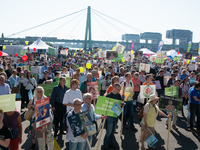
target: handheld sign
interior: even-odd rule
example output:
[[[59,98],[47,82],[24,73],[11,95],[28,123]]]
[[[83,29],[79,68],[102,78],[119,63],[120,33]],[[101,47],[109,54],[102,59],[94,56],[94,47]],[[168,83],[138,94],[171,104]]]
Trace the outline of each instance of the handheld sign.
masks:
[[[161,89],[160,81],[158,80],[154,80],[156,81],[151,81],[156,85],[156,89]]]
[[[166,96],[177,97],[178,99],[179,95],[179,87],[167,87],[169,88],[165,88],[165,94]]]
[[[146,141],[149,146],[150,147],[151,147],[158,141],[156,137],[152,134]]]
[[[155,89],[156,91],[155,85],[140,85],[140,98],[148,98],[151,96],[149,95],[155,94]]]
[[[49,97],[39,100],[38,99],[35,103],[35,107],[36,119],[36,129],[38,129],[49,124],[50,124],[50,118],[49,103]]]
[[[98,84],[97,82],[87,82],[87,89],[88,93],[92,94],[92,99],[97,99],[99,95]]]
[[[9,94],[7,95],[1,95],[0,98],[0,109],[4,110],[2,111],[5,112],[14,111],[15,109],[15,104],[16,94]]]
[[[119,100],[114,99],[106,97],[100,96],[99,95],[95,108],[95,113],[107,116],[114,117],[116,118],[117,116],[111,109],[115,104],[116,101],[118,105],[121,105],[121,101]]]
[[[122,112],[123,110],[116,102],[113,107],[111,109],[118,117]]]
[[[31,89],[28,93],[29,100],[33,99],[33,96],[32,91]]]

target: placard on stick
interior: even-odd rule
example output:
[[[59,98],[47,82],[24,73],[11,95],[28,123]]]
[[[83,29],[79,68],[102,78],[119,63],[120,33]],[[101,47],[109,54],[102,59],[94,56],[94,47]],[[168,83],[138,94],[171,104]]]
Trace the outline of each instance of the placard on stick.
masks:
[[[148,98],[151,96],[149,95],[155,94],[156,87],[154,86],[156,85],[140,85],[140,98]]]
[[[16,94],[9,94],[7,95],[1,95],[0,98],[0,109],[4,110],[2,111],[5,112],[14,111],[15,109],[15,104]]]
[[[177,97],[178,99],[179,95],[179,87],[169,87],[165,88],[165,94],[166,96]]]
[[[111,109],[115,104],[116,101],[119,106],[121,105],[121,101],[119,100],[114,99],[106,97],[100,96],[98,96],[98,98],[95,108],[95,113],[107,116],[114,117],[116,118],[117,116]]]

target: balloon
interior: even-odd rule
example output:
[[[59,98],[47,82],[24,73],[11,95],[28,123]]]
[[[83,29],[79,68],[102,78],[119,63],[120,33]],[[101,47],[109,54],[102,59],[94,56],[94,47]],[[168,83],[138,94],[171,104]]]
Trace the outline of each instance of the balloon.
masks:
[[[91,63],[87,63],[86,66],[87,69],[90,69],[91,67]]]
[[[79,67],[80,71],[81,74],[84,70],[83,67]]]
[[[166,60],[166,58],[163,59]]]
[[[133,59],[135,59],[135,55],[133,55]]]
[[[80,49],[80,51],[81,53],[82,49]]]
[[[0,56],[4,55],[3,54],[2,50],[1,52],[0,50]]]
[[[12,45],[12,43],[9,44]]]
[[[115,45],[112,49],[113,52],[115,48]]]
[[[36,48],[33,48],[33,51],[36,51]]]
[[[134,54],[134,52],[135,51],[131,50],[131,54]]]
[[[3,49],[6,49],[6,46],[3,46]]]
[[[102,51],[102,49],[99,50]]]
[[[17,55],[19,54],[15,53],[15,57],[19,56]]]
[[[70,47],[67,48],[70,49]]]
[[[191,60],[195,59],[193,58],[192,56]]]
[[[94,57],[95,59],[95,54]]]
[[[184,61],[184,64],[186,64],[186,61]]]
[[[124,58],[122,56],[121,61],[124,62],[125,62]]]
[[[167,60],[170,61],[170,59]]]
[[[76,53],[74,53],[74,55],[75,57]]]
[[[177,52],[178,56],[180,53],[181,52]]]
[[[83,52],[84,54],[84,51]]]
[[[149,58],[149,53],[148,56]]]
[[[90,52],[89,53],[90,55]]]
[[[25,43],[27,46],[29,42],[27,41],[25,41]]]
[[[64,50],[69,50],[67,48]]]
[[[187,64],[191,63],[190,62],[190,60],[187,60]]]
[[[104,59],[102,57],[99,59]]]
[[[28,57],[27,55],[23,55],[22,58],[23,61],[27,61]]]

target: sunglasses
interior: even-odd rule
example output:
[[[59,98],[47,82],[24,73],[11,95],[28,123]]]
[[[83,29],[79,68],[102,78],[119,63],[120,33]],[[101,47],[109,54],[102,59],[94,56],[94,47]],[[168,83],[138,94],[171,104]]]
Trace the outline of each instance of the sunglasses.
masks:
[[[37,91],[37,93],[42,93],[44,91]]]

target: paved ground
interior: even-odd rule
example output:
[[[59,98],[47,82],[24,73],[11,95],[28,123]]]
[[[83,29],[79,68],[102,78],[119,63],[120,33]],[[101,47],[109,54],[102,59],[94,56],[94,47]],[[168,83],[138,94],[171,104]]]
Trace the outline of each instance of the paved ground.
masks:
[[[186,119],[179,115],[178,118],[177,125],[178,129],[177,131],[173,130],[170,132],[169,145],[169,150],[175,150],[173,149],[180,150],[193,150],[200,149],[200,133],[194,132],[196,133],[191,133],[186,127]],[[123,135],[124,136],[120,137],[120,128],[121,123],[119,120],[118,124],[118,128],[117,130],[119,133],[114,135],[118,144],[120,150],[136,150],[140,149],[140,146],[137,140],[139,136],[140,132],[139,120],[137,119],[134,121],[136,122],[135,126],[138,130],[139,131],[135,133],[131,130],[123,130]],[[165,150],[167,147],[167,133],[168,133],[164,126],[165,120],[165,118],[159,116],[156,123],[155,127],[156,131],[156,135],[155,135],[158,140],[159,141],[155,144],[158,150]],[[24,120],[23,115],[23,111],[21,117],[22,115],[23,135],[23,141],[21,145],[20,143],[20,150],[29,150],[29,149],[31,145],[31,141],[28,137],[28,131],[29,121]],[[58,143],[63,150],[68,150],[69,145],[66,139],[66,135],[62,135],[57,138]],[[97,138],[94,138],[92,150],[97,150],[97,140],[95,139],[98,139],[99,135],[97,135]],[[101,144],[102,146],[105,133],[105,129],[104,128],[103,132],[100,146]],[[98,125],[101,126],[101,121],[98,121]]]

